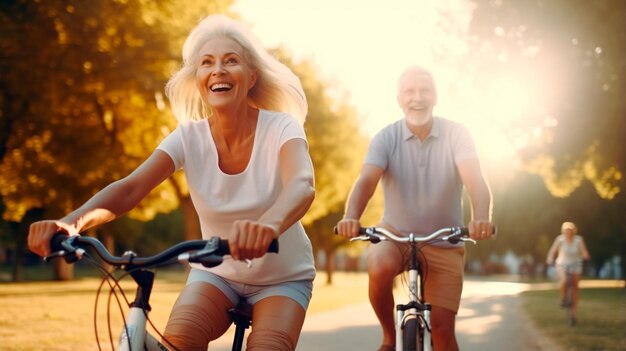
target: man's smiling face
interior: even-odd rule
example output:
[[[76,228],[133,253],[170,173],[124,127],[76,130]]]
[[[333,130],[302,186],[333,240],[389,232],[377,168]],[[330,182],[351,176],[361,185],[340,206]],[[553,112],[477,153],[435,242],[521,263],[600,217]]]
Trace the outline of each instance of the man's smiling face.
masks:
[[[437,95],[434,81],[431,74],[427,71],[416,68],[405,72],[399,81],[398,88],[398,94],[397,99],[400,107],[404,113],[409,124],[416,126],[422,126],[428,123],[432,118],[432,111],[437,102]]]

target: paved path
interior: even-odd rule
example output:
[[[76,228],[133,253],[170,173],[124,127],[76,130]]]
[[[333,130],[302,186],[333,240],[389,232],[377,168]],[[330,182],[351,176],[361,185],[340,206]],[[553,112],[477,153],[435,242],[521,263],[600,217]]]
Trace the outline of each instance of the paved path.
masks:
[[[466,279],[461,306],[457,319],[457,337],[462,351],[518,350],[553,351],[559,350],[533,327],[526,316],[521,313],[520,301],[517,295],[522,291],[529,288],[527,284],[510,282],[487,282]],[[332,311],[308,315],[304,325],[297,351],[346,351],[357,350],[361,351],[376,350],[380,343],[382,334],[369,304],[356,304]],[[211,345],[210,350],[221,351],[229,351],[232,337],[230,333]]]

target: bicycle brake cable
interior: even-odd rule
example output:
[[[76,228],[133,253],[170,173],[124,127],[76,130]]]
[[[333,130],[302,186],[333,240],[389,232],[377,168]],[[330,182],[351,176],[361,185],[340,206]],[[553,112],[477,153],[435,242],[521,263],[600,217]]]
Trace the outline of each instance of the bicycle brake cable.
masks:
[[[97,324],[98,300],[105,282],[108,283],[110,290],[110,295],[112,292],[115,296],[123,316],[123,311],[121,307],[121,303],[118,296],[115,292],[116,287],[121,293],[124,299],[128,302],[123,290],[119,284],[118,279],[105,268],[100,261],[93,258],[90,255],[86,254],[84,258],[88,261],[87,262],[101,272],[102,279],[96,293],[96,298],[94,304],[94,331],[99,351],[102,350],[100,342]],[[109,330],[109,338],[112,350],[115,350],[113,342],[108,311],[111,307],[107,307],[107,315]]]
[[[124,327],[127,335],[129,335],[125,321],[125,316],[121,302],[118,294],[121,294],[127,306],[128,304],[128,300],[126,295],[119,282],[127,275],[126,273],[117,278],[110,272],[98,261],[94,259],[90,259],[90,261],[95,267],[99,269],[102,275],[102,279],[96,294],[96,300],[94,306],[94,330],[99,350],[101,349],[99,334],[97,324],[97,314],[99,297],[105,282],[109,285],[109,296],[106,309],[107,323],[108,332],[110,345],[112,350],[115,350],[115,344],[113,339],[110,315],[111,303],[111,296],[115,297],[121,315],[124,322]],[[129,348],[130,346],[130,340],[129,342]]]

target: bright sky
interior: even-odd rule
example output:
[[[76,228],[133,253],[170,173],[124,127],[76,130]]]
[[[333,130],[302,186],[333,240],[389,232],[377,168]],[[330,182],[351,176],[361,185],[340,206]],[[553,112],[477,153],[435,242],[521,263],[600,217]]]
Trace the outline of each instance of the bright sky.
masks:
[[[397,76],[409,65],[416,64],[432,69],[437,82],[439,101],[434,114],[462,122],[472,131],[481,154],[487,155],[487,162],[512,161],[513,146],[501,131],[516,119],[515,111],[520,110],[528,99],[525,87],[519,85],[520,77],[501,77],[501,89],[492,92],[493,96],[478,96],[465,77],[462,58],[467,48],[466,37],[472,9],[466,0],[389,0],[385,2],[360,0],[238,0],[232,9],[253,25],[253,30],[267,47],[283,45],[292,51],[296,60],[305,58],[313,61],[322,73],[322,78],[337,89],[329,94],[349,93],[351,105],[356,107],[362,117],[368,133],[372,135],[389,123],[403,117],[396,101]]]

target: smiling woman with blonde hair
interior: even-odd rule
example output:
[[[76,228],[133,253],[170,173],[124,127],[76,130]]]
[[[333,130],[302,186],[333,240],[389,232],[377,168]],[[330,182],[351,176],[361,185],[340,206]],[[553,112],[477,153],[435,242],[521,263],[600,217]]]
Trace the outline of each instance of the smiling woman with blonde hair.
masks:
[[[244,24],[221,15],[213,15],[202,20],[193,30],[184,44],[182,66],[167,84],[166,92],[179,125],[162,142],[148,159],[128,176],[104,188],[78,209],[61,219],[36,222],[31,226],[28,239],[30,250],[42,256],[48,255],[51,235],[62,230],[74,236],[92,227],[114,220],[136,206],[149,192],[179,169],[184,170],[191,198],[199,216],[203,239],[219,236],[228,240],[231,254],[218,267],[208,268],[193,264],[186,285],[175,303],[164,333],[164,342],[178,350],[206,350],[209,343],[224,334],[232,323],[227,310],[244,301],[253,306],[252,330],[247,340],[247,350],[295,351],[311,295],[315,271],[311,244],[300,221],[312,203],[314,196],[314,174],[303,125],[307,109],[307,102],[298,77],[264,49]],[[279,240],[279,253],[266,254],[273,239]]]
[[[258,72],[258,77],[255,84],[248,93],[248,103],[255,107],[275,111],[280,111],[288,113],[302,123],[304,123],[308,107],[304,92],[299,79],[290,69],[265,50],[261,43],[242,22],[236,21],[222,15],[212,15],[201,21],[185,41],[183,49],[183,63],[181,69],[173,75],[166,87],[166,91],[176,118],[180,121],[203,119],[213,114],[212,107],[206,104],[203,100],[196,86],[196,70],[199,64],[201,49],[202,45],[207,41],[217,37],[227,37],[234,41],[243,49],[242,54],[247,64]]]

